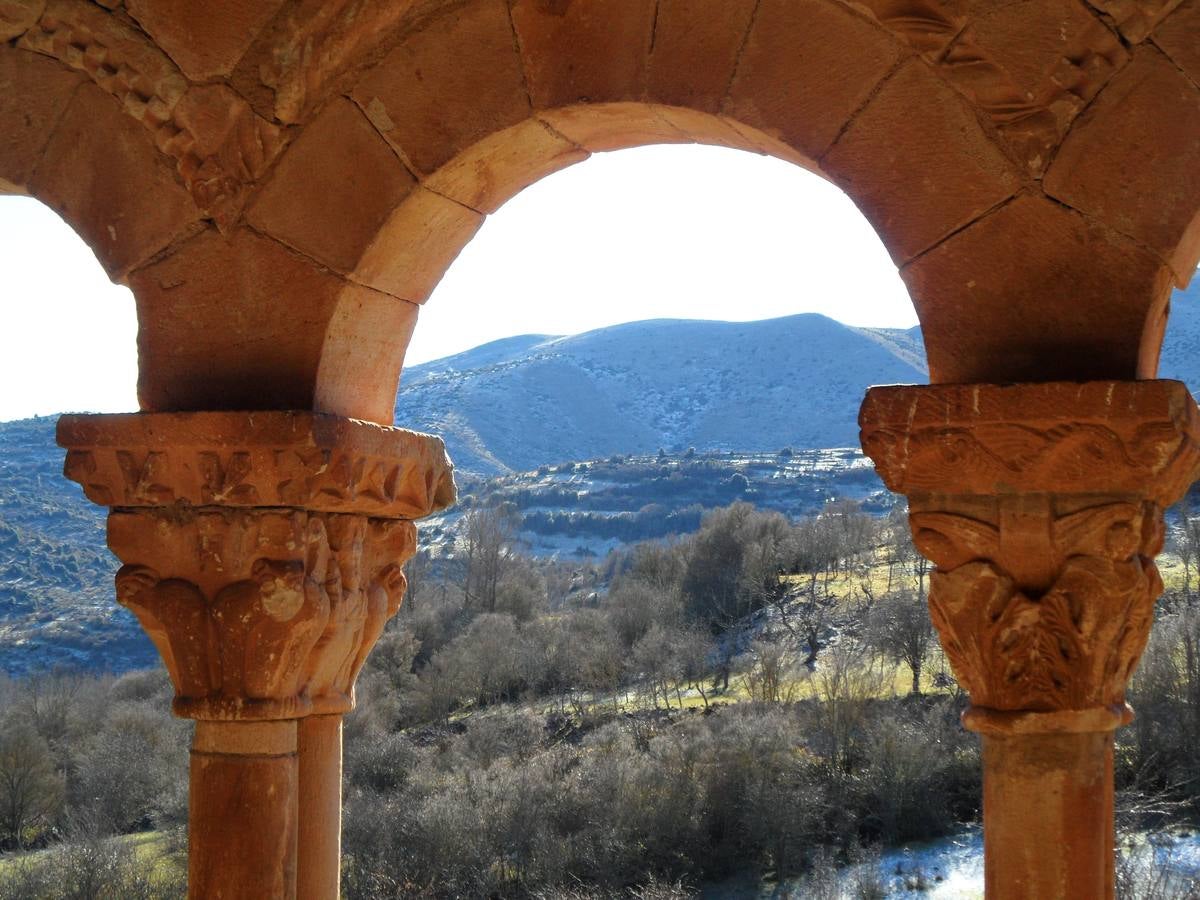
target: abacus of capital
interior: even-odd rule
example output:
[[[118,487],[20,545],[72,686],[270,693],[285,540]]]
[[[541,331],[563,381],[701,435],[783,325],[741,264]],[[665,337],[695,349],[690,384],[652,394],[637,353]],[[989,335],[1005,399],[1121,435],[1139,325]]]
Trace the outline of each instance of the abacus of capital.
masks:
[[[109,507],[108,544],[124,564],[117,576],[117,599],[132,610],[158,649],[175,685],[174,713],[197,720],[191,758],[189,891],[197,898],[332,898],[338,895],[341,787],[341,717],[353,707],[355,678],[389,618],[399,609],[406,585],[402,567],[415,550],[415,520],[454,502],[452,470],[441,439],[329,415],[277,411],[170,413],[63,417],[57,439],[67,450],[65,475],[81,484],[90,500]]]
[[[1154,559],[1163,546],[1163,509],[1180,498],[1197,475],[1200,458],[1200,415],[1184,384],[1168,381],[1114,382],[879,387],[869,390],[860,415],[863,445],[889,489],[907,495],[915,545],[936,565],[931,579],[930,612],[953,671],[972,699],[962,721],[983,740],[985,877],[988,900],[1024,898],[1109,898],[1113,897],[1113,731],[1132,719],[1124,689],[1144,650],[1161,586]]]

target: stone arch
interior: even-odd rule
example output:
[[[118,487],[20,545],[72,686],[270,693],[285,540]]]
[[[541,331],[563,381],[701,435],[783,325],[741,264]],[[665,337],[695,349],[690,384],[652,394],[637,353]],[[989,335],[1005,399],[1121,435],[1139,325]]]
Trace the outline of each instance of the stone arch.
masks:
[[[1187,174],[1200,162],[1200,94],[1194,45],[1198,2],[1145,4],[1051,0],[1036,7],[979,0],[437,0],[421,4],[269,3],[244,22],[227,2],[205,8],[203,27],[153,0],[132,0],[115,14],[82,0],[15,0],[3,23],[6,133],[0,176],[63,212],[138,298],[144,409],[314,408],[384,421],[419,305],[484,215],[526,184],[591,152],[653,142],[700,141],[773,154],[816,170],[843,188],[872,222],[900,268],[923,324],[933,381],[1037,380],[1152,375],[1171,283],[1186,283],[1200,253],[1200,189]]]
[[[113,281],[123,281],[133,269],[168,249],[175,240],[200,228],[201,213],[178,180],[168,160],[155,146],[150,132],[122,110],[119,100],[92,80],[48,55],[22,48],[0,44],[0,176],[0,193],[30,194],[54,210],[83,237]]]
[[[773,154],[816,171],[845,189],[873,223],[906,279],[925,330],[934,381],[1033,380],[1060,377],[1130,377],[1152,373],[1169,284],[1186,276],[1186,228],[1149,246],[1135,226],[1060,197],[1090,140],[1073,135],[1075,121],[1110,81],[1158,50],[1149,46],[1130,56],[1117,36],[1086,9],[1065,2],[1047,11],[1073,53],[1067,62],[1050,58],[1063,48],[1015,48],[1004,40],[1017,21],[1002,7],[956,18],[937,3],[916,16],[895,2],[853,6],[822,0],[689,4],[675,2],[595,3],[474,0],[442,8],[391,48],[317,113],[247,213],[252,225],[376,293],[347,292],[333,308],[313,391],[317,407],[386,421],[410,328],[381,342],[381,316],[395,315],[394,298],[420,305],[486,214],[535,179],[595,152],[643,144],[696,141]],[[356,228],[322,229],[305,204],[330,210],[335,198],[305,196],[302,186],[312,173],[330,166],[329,183],[347,185],[354,164],[327,149],[353,132],[393,173],[394,205],[379,195],[376,178],[340,199]],[[364,225],[363,208],[373,208],[377,227]],[[1076,80],[1063,89],[1063,65]],[[384,155],[380,137],[400,164]]]
[[[379,293],[344,298],[330,322],[314,393],[316,406],[376,418],[390,415],[393,379],[369,387],[350,360],[366,346],[378,353],[378,318],[367,307],[424,302],[444,270],[486,215],[531,181],[596,152],[650,143],[701,142],[772,154],[814,170],[845,188],[870,218],[900,265],[1021,191],[1028,177],[992,136],[989,124],[906,41],[860,10],[820,0],[719,3],[545,3],[474,0],[448,8],[409,35],[317,114],[247,213],[251,225]],[[366,179],[349,195],[353,167],[369,156],[391,170],[395,205],[381,196],[379,179]],[[348,227],[325,229],[305,209],[310,202],[324,210],[343,206]],[[307,197],[301,187],[327,167],[326,181],[344,190],[341,196]],[[363,148],[354,162],[326,148],[351,136]],[[398,377],[406,334],[380,356]],[[925,134],[922,143],[897,141],[895,131],[905,120]],[[370,207],[378,227],[360,227]],[[928,170],[938,164],[945,170],[932,180]],[[844,78],[825,77],[841,65]]]

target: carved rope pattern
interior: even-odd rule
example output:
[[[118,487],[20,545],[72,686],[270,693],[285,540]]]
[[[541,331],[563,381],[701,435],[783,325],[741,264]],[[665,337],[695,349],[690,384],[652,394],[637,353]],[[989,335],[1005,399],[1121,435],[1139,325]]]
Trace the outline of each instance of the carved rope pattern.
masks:
[[[276,126],[254,114],[247,103],[227,87],[216,85],[192,86],[165,55],[138,31],[84,0],[51,0],[39,20],[21,37],[20,46],[56,58],[69,67],[87,74],[97,85],[117,99],[124,111],[149,130],[158,149],[176,161],[176,168],[197,205],[225,231],[235,222],[246,200],[248,189],[264,172],[283,147],[284,133]]]
[[[1044,427],[1016,422],[963,427],[952,424],[922,426],[906,433],[889,428],[863,429],[862,440],[865,452],[874,459],[897,459],[897,450],[904,456],[888,474],[897,481],[893,489],[910,493],[923,491],[970,492],[970,487],[1008,482],[1028,490],[1061,491],[1104,471],[1131,485],[1153,484],[1155,490],[1179,494],[1194,480],[1195,441],[1168,423],[1147,422],[1127,435],[1100,423],[1065,423]]]

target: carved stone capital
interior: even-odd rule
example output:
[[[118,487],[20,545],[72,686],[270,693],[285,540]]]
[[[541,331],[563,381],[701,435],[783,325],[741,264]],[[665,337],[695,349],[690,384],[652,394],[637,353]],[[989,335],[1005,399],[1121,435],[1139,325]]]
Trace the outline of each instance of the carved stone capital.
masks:
[[[929,597],[931,615],[956,676],[970,693],[974,708],[964,720],[978,731],[1011,733],[1105,730],[1125,722],[1124,688],[1145,647],[1161,582],[1154,561],[1163,544],[1163,508],[1180,497],[1198,474],[1200,463],[1200,416],[1188,390],[1178,381],[875,387],[860,412],[863,446],[890,489],[907,494],[915,545],[934,564]]]
[[[379,518],[416,519],[447,507],[455,501],[453,469],[440,438],[340,417],[306,412],[269,411],[265,412],[213,412],[64,416],[58,422],[57,441],[68,450],[64,470],[66,477],[81,484],[88,498],[101,506],[122,507],[218,506],[246,508],[291,507],[323,512],[352,512]]]
[[[103,416],[65,416],[59,421],[58,440],[68,451],[64,470],[94,502],[110,507],[108,544],[124,564],[116,578],[118,601],[133,611],[159,650],[176,687],[175,713],[200,720],[266,720],[345,712],[352,707],[354,680],[389,618],[398,611],[406,585],[402,567],[416,550],[414,519],[449,506],[455,495],[452,468],[439,438],[337,417],[303,412],[200,412]]]
[[[109,519],[109,544],[124,564],[116,578],[118,602],[133,611],[159,651],[176,687],[175,714],[203,720],[267,720],[347,711],[352,707],[354,680],[388,619],[399,610],[406,584],[401,568],[415,550],[415,527],[412,522],[298,510],[188,509],[114,510]]]

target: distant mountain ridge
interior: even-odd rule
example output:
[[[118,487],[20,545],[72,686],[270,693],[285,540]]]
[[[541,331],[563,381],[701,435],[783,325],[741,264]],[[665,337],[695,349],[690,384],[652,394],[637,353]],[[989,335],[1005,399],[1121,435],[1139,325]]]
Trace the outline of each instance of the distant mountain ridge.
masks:
[[[538,469],[542,465],[690,447],[774,453],[783,448],[857,447],[856,414],[863,393],[870,383],[926,381],[919,330],[851,328],[820,316],[805,315],[752,323],[657,321],[631,323],[571,337],[527,335],[510,338],[408,370],[397,403],[397,424],[443,434],[460,469],[481,474]],[[117,563],[104,547],[104,511],[85,500],[79,488],[61,477],[63,452],[53,444],[55,416],[0,424],[0,672],[17,673],[61,665],[118,671],[154,664],[155,651],[129,612],[115,605],[112,585]],[[627,463],[610,460],[578,476],[575,465],[505,480],[504,490],[529,493],[524,508],[560,527],[545,540],[558,539],[568,552],[578,542],[563,514],[629,516],[631,528],[653,513],[670,514],[671,497],[645,496],[645,508],[629,499],[654,480],[624,486],[611,472]],[[1162,355],[1161,374],[1200,389],[1200,279],[1189,291],[1176,294]],[[749,497],[760,500],[782,490],[789,502],[808,502],[790,486],[749,480]],[[697,487],[730,501],[739,483],[722,470]],[[564,481],[579,489],[568,508],[555,499]],[[868,491],[849,469],[832,480]],[[425,540],[438,540],[437,521],[425,525]],[[852,465],[858,454],[824,454]],[[809,490],[811,500],[828,487],[822,482]],[[686,469],[688,453],[670,464]],[[754,477],[775,478],[766,468]],[[612,498],[629,494],[623,506]]]
[[[819,448],[857,445],[857,408],[870,384],[926,381],[919,330],[855,328],[814,313],[762,321],[649,320],[613,326],[573,336],[525,335],[490,343],[463,353],[405,370],[397,400],[396,424],[443,435],[458,468],[481,474],[531,470],[543,464],[626,453],[652,453],[657,450]]]

